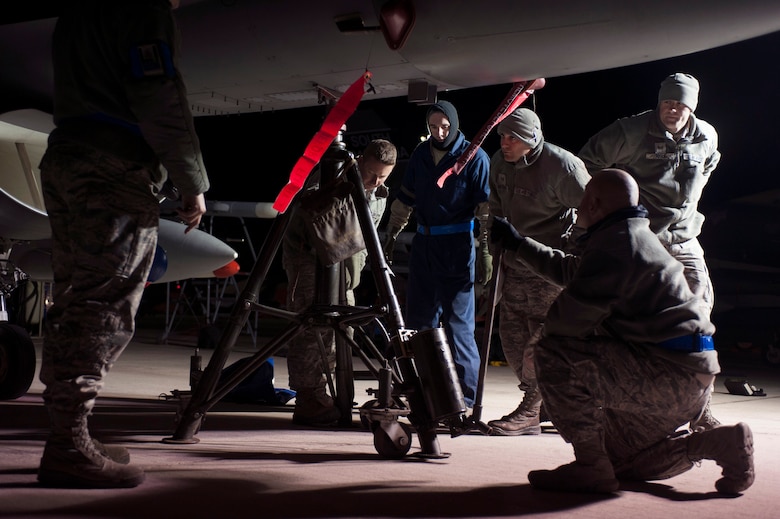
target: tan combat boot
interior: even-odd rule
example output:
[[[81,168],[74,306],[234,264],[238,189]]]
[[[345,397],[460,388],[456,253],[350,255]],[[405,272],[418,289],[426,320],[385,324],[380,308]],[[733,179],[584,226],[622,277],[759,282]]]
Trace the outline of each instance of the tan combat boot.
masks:
[[[86,418],[79,418],[69,427],[55,426],[45,446],[38,473],[38,480],[42,485],[52,487],[83,488],[129,488],[137,486],[144,481],[145,475],[142,469],[115,461],[100,452],[90,436],[86,424]]]
[[[700,416],[693,420],[690,424],[690,428],[692,431],[701,430],[710,430],[722,425],[721,422],[714,417],[711,411],[711,409],[709,401]]]
[[[509,414],[504,416],[498,420],[493,420],[487,423],[491,428],[490,434],[504,436],[531,435],[537,435],[541,433],[540,418],[540,410],[542,403],[542,398],[538,386],[533,386],[526,389],[523,399],[517,408]]]
[[[332,398],[326,393],[324,388],[307,388],[296,391],[296,402],[293,417],[293,423],[300,425],[319,427],[331,426],[337,423],[340,417],[340,412],[335,406]]]
[[[124,464],[129,464],[130,460],[130,456],[129,452],[125,447],[117,445],[104,444],[93,438],[92,440],[95,447],[99,453],[117,463]]]
[[[753,442],[752,433],[748,425],[744,423],[739,423],[733,426],[721,426],[714,429],[694,432],[687,439],[687,456],[693,462],[708,459],[714,460],[722,469],[722,478],[715,482],[715,487],[719,492],[732,495],[741,493],[753,484],[755,477],[753,455]]]

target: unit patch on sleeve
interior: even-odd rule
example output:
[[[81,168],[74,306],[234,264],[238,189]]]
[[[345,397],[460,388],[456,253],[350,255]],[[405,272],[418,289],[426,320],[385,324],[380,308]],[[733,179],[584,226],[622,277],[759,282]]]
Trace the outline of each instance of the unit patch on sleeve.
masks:
[[[132,75],[136,78],[159,77],[163,76],[174,77],[174,68],[170,48],[167,44],[161,41],[138,44],[131,49],[131,57]]]

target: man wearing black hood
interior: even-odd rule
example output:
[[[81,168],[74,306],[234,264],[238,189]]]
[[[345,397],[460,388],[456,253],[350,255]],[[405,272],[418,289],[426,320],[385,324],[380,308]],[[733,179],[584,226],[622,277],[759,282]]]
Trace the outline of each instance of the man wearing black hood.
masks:
[[[441,188],[436,184],[439,177],[453,165],[470,144],[460,130],[457,111],[450,102],[441,101],[429,107],[425,121],[431,136],[414,150],[410,158],[400,191],[393,203],[384,250],[389,262],[398,235],[407,225],[412,212],[416,209],[417,232],[413,240],[410,259],[405,323],[412,329],[421,330],[444,326],[456,366],[466,405],[472,408],[476,392],[480,359],[474,334],[475,318],[474,282],[476,257],[473,234],[475,215],[480,221],[479,280],[486,285],[492,274],[492,259],[489,255],[486,232],[489,167],[489,158],[481,148],[458,174],[450,176]]]

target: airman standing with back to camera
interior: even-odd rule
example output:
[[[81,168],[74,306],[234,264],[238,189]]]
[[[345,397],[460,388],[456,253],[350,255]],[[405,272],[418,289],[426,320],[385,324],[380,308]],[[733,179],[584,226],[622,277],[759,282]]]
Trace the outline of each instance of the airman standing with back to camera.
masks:
[[[92,438],[87,422],[106,376],[134,335],[136,314],[155,253],[159,219],[158,197],[165,171],[182,196],[178,216],[187,225],[185,233],[198,226],[206,208],[203,194],[210,187],[182,78],[177,68],[179,38],[172,12],[180,0],[67,1],[53,34],[54,98],[54,129],[50,135],[47,150],[40,164],[43,195],[52,230],[53,304],[47,315],[40,378],[45,387],[43,397],[51,425],[38,472],[38,480],[46,486],[100,488],[135,487],[146,478],[142,469],[128,463],[130,457],[125,447],[102,444]]]

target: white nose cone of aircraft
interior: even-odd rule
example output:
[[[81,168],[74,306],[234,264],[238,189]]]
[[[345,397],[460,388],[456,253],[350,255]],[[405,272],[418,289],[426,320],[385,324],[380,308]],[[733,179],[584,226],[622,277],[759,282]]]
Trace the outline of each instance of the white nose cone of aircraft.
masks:
[[[20,110],[0,115],[0,244],[10,245],[9,260],[35,281],[52,281],[50,230],[41,192],[38,165],[46,149],[48,134],[54,127],[51,115],[37,110]],[[158,250],[164,252],[164,262],[156,262],[153,282],[158,283],[195,278],[227,277],[238,272],[237,252],[222,241],[205,232],[195,229],[185,234],[185,225],[161,218],[159,227]]]
[[[237,257],[237,252],[229,246],[208,233],[196,229],[184,234],[185,225],[177,222],[161,219],[159,231],[158,246],[164,250],[167,257],[167,267],[161,277],[155,279],[154,284],[193,278],[228,277],[238,272],[238,264],[234,261]]]

